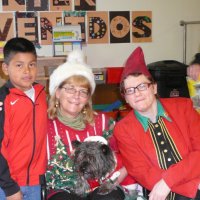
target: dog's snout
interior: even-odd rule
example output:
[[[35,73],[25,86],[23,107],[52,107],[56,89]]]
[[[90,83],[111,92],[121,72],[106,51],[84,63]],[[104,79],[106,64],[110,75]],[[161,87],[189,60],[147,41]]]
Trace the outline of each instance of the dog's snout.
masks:
[[[88,164],[87,162],[83,162],[80,167],[80,172],[84,173],[86,171]]]

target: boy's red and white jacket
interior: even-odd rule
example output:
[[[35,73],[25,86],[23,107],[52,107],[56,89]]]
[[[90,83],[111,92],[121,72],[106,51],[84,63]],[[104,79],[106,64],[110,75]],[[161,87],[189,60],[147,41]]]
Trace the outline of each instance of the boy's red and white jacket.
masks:
[[[46,128],[47,124],[47,107],[45,90],[43,86],[37,83],[33,84],[35,92],[35,103],[28,96],[18,89],[13,87],[9,80],[0,90],[0,101],[4,101],[3,109],[0,113],[0,139],[1,143],[0,154],[0,186],[4,191],[7,197],[15,193],[19,190],[19,186],[28,186],[40,184],[40,176],[45,173],[47,161],[46,150],[46,136],[47,132]]]

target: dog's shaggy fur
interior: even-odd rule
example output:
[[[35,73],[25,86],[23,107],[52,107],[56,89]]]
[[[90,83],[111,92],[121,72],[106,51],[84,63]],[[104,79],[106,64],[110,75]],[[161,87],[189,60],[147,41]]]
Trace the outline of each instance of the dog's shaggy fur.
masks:
[[[74,170],[79,173],[79,178],[77,184],[76,183],[75,193],[81,196],[88,192],[90,189],[90,187],[87,180],[98,180],[101,184],[101,180],[105,178],[107,176],[114,170],[116,166],[116,162],[114,154],[108,145],[93,141],[87,141],[81,143],[77,141],[73,143],[73,144],[75,148],[74,157],[73,156],[74,166]]]
[[[76,181],[75,188],[71,188],[71,193],[65,191],[61,191],[53,196],[48,200],[65,200],[63,199],[70,200],[124,200],[125,196],[123,190],[117,186],[116,188],[114,184],[105,181],[100,187],[105,186],[102,188],[109,192],[103,194],[103,195],[99,193],[99,187],[92,192],[90,191],[90,187],[87,181],[91,179],[94,180],[98,180],[99,184],[105,178],[113,172],[116,166],[116,161],[115,156],[113,152],[108,145],[101,142],[93,141],[88,141],[82,142],[74,141],[73,143],[74,151],[72,159],[74,164],[74,171],[76,171],[78,175]],[[103,184],[108,183],[110,184]]]

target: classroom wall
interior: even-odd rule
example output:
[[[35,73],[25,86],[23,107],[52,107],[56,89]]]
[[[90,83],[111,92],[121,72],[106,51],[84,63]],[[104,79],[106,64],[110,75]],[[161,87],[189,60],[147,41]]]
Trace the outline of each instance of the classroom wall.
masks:
[[[200,0],[167,0],[169,1],[161,0],[150,0],[152,1],[142,0],[96,0],[96,11],[152,11],[152,42],[146,43],[132,43],[110,44],[87,44],[82,47],[87,57],[87,61],[91,66],[95,67],[118,66],[122,66],[124,62],[129,55],[137,46],[141,46],[144,51],[146,62],[149,63],[160,60],[164,60],[168,59],[183,62],[183,27],[179,25],[181,20],[188,21],[196,21],[200,20],[200,11],[199,13],[200,4]],[[200,25],[188,25],[187,36],[187,64],[192,60],[195,53],[200,51]],[[49,56],[53,55],[52,46],[42,46],[42,48],[37,50],[39,56]],[[0,11],[2,10],[2,6],[0,4]]]
[[[118,44],[96,45],[88,45],[84,50],[86,51],[88,58],[88,62],[93,65],[106,66],[117,66],[122,65],[130,53],[139,45],[143,48],[147,64],[153,62],[160,60],[171,59],[177,60],[183,62],[183,27],[179,25],[181,20],[188,21],[200,21],[200,14],[199,10],[200,6],[200,0],[167,0],[169,1],[161,0],[153,0],[149,1],[145,0],[97,0],[97,10],[114,10],[119,11],[123,10],[142,11],[152,11],[152,42],[148,43],[140,43]],[[200,24],[198,25],[192,25],[188,26],[187,58],[187,62],[190,62],[194,54],[198,51],[200,51]]]

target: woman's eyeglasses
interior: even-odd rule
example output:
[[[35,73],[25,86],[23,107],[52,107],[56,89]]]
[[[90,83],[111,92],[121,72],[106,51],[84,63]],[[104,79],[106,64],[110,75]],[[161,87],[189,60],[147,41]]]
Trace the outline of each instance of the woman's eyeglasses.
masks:
[[[74,94],[78,93],[81,97],[86,98],[89,96],[89,93],[87,89],[84,89],[78,90],[73,87],[60,87],[64,89],[67,94]]]
[[[152,83],[142,83],[137,86],[135,87],[132,87],[124,89],[124,94],[126,95],[130,95],[135,93],[137,88],[138,91],[143,91],[147,90]]]

